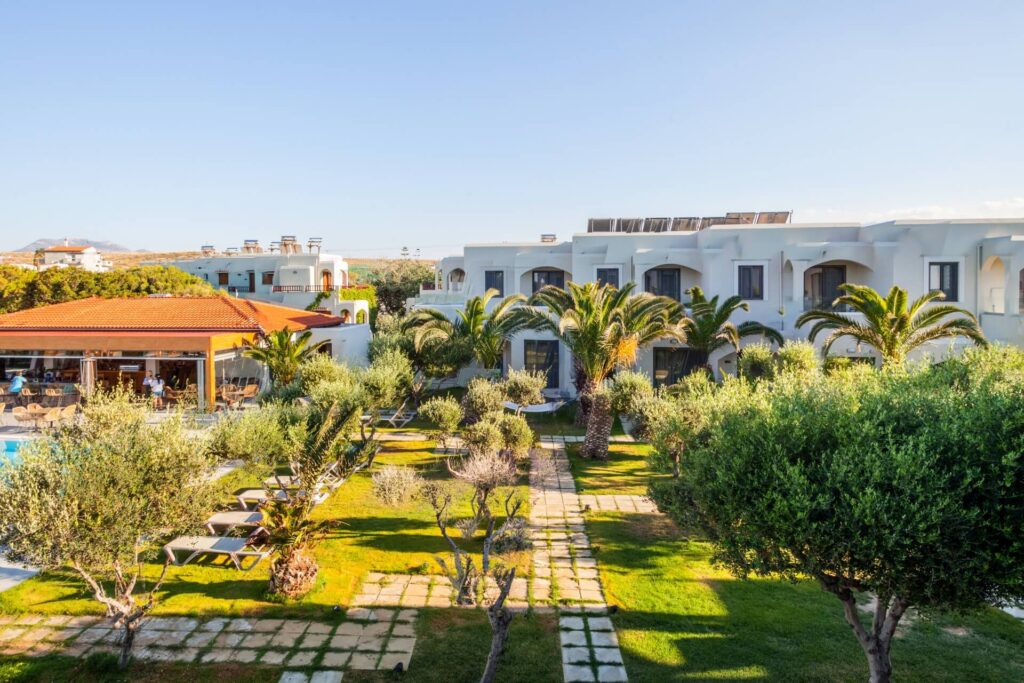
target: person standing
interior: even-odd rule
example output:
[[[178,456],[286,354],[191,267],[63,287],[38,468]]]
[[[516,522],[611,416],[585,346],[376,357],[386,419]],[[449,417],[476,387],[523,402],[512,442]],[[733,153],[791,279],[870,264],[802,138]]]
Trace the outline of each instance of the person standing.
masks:
[[[156,376],[151,380],[150,387],[153,399],[153,407],[158,410],[164,408],[163,397],[165,385],[163,381],[159,376]]]
[[[152,392],[152,385],[154,378],[152,371],[146,371],[145,376],[142,382],[144,394],[146,397],[150,397]]]
[[[21,371],[17,371],[10,383],[9,392],[14,395],[16,404],[21,402],[21,393],[24,387],[24,383],[25,381]]]

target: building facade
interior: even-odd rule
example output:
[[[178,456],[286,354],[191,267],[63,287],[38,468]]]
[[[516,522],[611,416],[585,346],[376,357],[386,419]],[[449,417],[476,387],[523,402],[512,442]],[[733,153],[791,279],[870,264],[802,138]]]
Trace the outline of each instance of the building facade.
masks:
[[[110,262],[103,259],[101,253],[94,247],[69,245],[65,239],[65,244],[44,248],[42,256],[41,270],[56,267],[79,267],[90,272],[105,272],[110,270],[112,266]]]
[[[296,308],[304,308],[317,299],[318,294],[333,291],[349,284],[348,266],[343,257],[320,252],[320,239],[315,238],[308,240],[305,250],[293,236],[285,236],[265,250],[256,240],[247,240],[241,249],[229,249],[221,253],[211,246],[203,246],[201,256],[172,262],[171,265],[203,279],[216,287],[239,297],[277,303]],[[350,312],[355,320],[356,310]]]
[[[1024,219],[975,219],[931,221],[893,221],[869,225],[853,223],[790,223],[788,213],[730,214],[728,219],[606,219],[589,221],[588,231],[561,242],[547,235],[536,243],[466,245],[462,254],[439,261],[434,291],[424,290],[413,305],[434,307],[452,314],[468,299],[494,287],[504,295],[520,293],[528,296],[545,284],[563,286],[567,281],[583,282],[636,283],[637,289],[688,301],[686,290],[699,285],[709,297],[740,295],[749,306],[749,312],[739,311],[733,321],[755,320],[779,330],[787,338],[804,339],[808,330],[795,328],[795,320],[806,310],[831,307],[842,283],[865,284],[884,293],[894,284],[906,289],[912,299],[930,290],[941,289],[949,301],[976,314],[990,340],[1024,344]],[[572,394],[572,362],[564,348],[547,335],[525,331],[514,339],[505,362],[511,367],[549,370],[550,388]],[[686,367],[687,348],[666,340],[641,351],[638,365],[660,383],[672,383]],[[736,353],[725,349],[709,359],[717,373],[735,371]],[[840,342],[833,347],[833,354],[871,359],[874,350]],[[963,346],[962,342],[937,343],[926,351],[935,357]]]

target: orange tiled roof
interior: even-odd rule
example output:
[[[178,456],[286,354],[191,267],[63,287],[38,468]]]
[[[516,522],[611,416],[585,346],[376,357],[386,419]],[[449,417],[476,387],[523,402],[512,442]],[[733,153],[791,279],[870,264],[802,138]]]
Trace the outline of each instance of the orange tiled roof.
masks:
[[[184,331],[233,332],[269,332],[288,328],[295,331],[316,327],[331,327],[343,322],[338,317],[266,303],[220,296],[196,297],[156,297],[103,299],[97,297],[57,304],[0,315],[0,331],[133,331],[166,332]]]
[[[87,246],[68,246],[52,246],[44,249],[45,252],[74,253],[80,253],[85,251],[91,247]]]

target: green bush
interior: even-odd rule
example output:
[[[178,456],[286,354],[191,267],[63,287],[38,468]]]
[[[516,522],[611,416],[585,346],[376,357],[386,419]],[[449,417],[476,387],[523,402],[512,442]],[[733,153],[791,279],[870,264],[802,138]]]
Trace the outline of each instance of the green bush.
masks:
[[[501,386],[485,378],[479,377],[473,379],[468,383],[467,390],[462,401],[463,410],[466,422],[473,423],[492,415],[503,412],[506,396]]]
[[[312,388],[323,382],[342,381],[348,380],[351,376],[351,371],[347,366],[336,361],[328,354],[322,353],[312,355],[299,366],[298,377],[302,392],[307,395],[311,392]]]
[[[776,354],[780,373],[797,373],[805,375],[819,371],[821,367],[820,357],[814,346],[806,340],[789,340],[780,348]]]
[[[494,420],[488,419],[479,421],[463,429],[462,434],[463,443],[471,455],[479,455],[495,453],[502,448],[504,441],[504,435]]]
[[[495,421],[502,435],[502,449],[511,455],[518,457],[527,456],[535,441],[535,435],[524,417],[508,413],[503,413]]]
[[[773,379],[776,373],[776,359],[771,346],[762,342],[756,342],[743,347],[739,360],[739,375],[753,381]]]
[[[617,372],[609,384],[609,394],[613,412],[634,419],[638,414],[638,408],[642,402],[654,396],[654,388],[648,375],[638,371],[625,370]]]
[[[247,464],[259,467],[267,467],[285,458],[288,452],[285,436],[278,418],[277,410],[271,407],[264,407],[258,410],[251,410],[223,415],[209,430],[210,452],[221,461],[232,460],[241,460]]]
[[[543,390],[547,385],[547,378],[546,373],[538,371],[520,370],[509,370],[506,377],[501,384],[507,400],[520,406],[526,406],[544,403]]]
[[[419,406],[419,416],[433,424],[444,447],[447,448],[447,441],[458,429],[463,417],[461,405],[456,399],[450,396],[431,398]]]

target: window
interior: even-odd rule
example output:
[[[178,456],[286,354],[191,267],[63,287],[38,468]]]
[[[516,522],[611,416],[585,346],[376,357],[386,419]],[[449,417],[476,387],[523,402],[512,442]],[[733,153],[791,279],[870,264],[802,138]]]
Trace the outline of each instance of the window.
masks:
[[[945,296],[945,301],[958,301],[958,268],[959,264],[956,262],[931,262],[929,265],[929,291],[941,291]]]
[[[229,282],[229,273],[225,272],[217,272],[217,284],[220,286],[227,286]]]
[[[843,293],[839,286],[846,283],[846,265],[823,265],[810,268],[805,272],[804,283],[804,310],[833,310],[833,302]]]
[[[596,273],[596,279],[599,284],[603,285],[607,284],[617,288],[619,287],[619,268],[597,268]]]
[[[680,271],[676,268],[656,268],[648,270],[645,274],[645,288],[647,292],[657,295],[666,296],[675,300],[679,301],[681,297],[680,286]]]
[[[669,386],[675,384],[683,377],[691,373],[693,369],[706,364],[707,355],[685,348],[654,348],[654,387]]]
[[[262,277],[261,281],[263,285],[273,285],[274,275],[274,271],[266,271],[262,273]]]
[[[532,292],[535,293],[543,287],[550,285],[562,289],[564,288],[564,272],[559,270],[535,270],[532,274]]]
[[[499,270],[488,270],[484,272],[485,280],[485,289],[493,289],[497,290],[499,296],[504,296],[504,272]]]
[[[524,340],[524,366],[526,370],[546,372],[547,376],[547,388],[559,388],[559,363],[558,352],[559,342],[552,340]]]
[[[742,299],[751,300],[760,300],[764,299],[764,265],[740,265],[738,268],[738,294]]]

